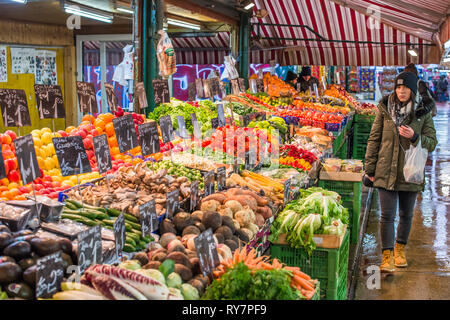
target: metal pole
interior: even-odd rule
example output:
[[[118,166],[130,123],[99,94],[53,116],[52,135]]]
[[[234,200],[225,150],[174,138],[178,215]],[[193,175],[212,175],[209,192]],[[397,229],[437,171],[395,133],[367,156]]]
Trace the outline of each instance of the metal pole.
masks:
[[[239,43],[239,58],[240,56],[239,69],[241,78],[244,78],[246,82],[248,78],[249,60],[249,49],[250,43],[249,45],[250,33],[250,18],[248,14],[242,12],[241,16],[239,38],[240,36]]]
[[[106,113],[108,108],[106,93],[106,91],[105,87],[107,70],[106,71],[107,66],[106,55],[106,42],[101,41],[100,44],[100,55],[101,75],[101,113]]]

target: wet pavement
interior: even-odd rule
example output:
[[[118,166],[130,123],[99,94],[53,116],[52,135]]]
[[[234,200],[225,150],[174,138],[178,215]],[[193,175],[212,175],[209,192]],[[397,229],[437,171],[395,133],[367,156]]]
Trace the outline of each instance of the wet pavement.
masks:
[[[419,195],[415,208],[413,222],[408,244],[406,248],[407,268],[397,268],[393,275],[380,275],[379,287],[377,289],[377,272],[372,270],[371,266],[379,266],[381,259],[379,228],[380,211],[378,197],[375,191],[366,231],[363,239],[361,259],[354,300],[403,300],[407,299],[422,300],[435,300],[450,299],[450,260],[449,251],[450,245],[448,235],[450,228],[450,110],[450,104],[438,104],[438,114],[434,119],[437,133],[438,145],[436,149],[429,157],[425,171],[426,177],[425,191]],[[397,215],[396,225],[399,220]]]

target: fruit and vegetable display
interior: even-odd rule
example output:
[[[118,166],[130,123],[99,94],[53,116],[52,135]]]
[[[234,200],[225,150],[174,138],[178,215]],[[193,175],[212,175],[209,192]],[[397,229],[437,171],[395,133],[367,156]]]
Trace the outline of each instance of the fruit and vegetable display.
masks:
[[[375,115],[378,109],[378,107],[372,103],[364,102],[357,106],[356,107],[356,112],[357,114],[370,115]]]
[[[308,171],[312,168],[312,164],[319,159],[313,153],[307,150],[298,147],[294,145],[284,145],[280,147],[280,164],[291,166],[303,170]]]
[[[281,234],[286,234],[286,240],[290,246],[297,248],[301,246],[310,254],[315,249],[316,245],[313,238],[314,234],[330,234],[341,235],[345,231],[345,227],[348,223],[348,210],[341,205],[341,199],[338,193],[315,187],[300,191],[301,196],[290,203],[286,207],[276,218],[271,227],[271,234],[269,240],[275,243]]]
[[[328,159],[324,159],[324,161],[322,164],[323,169],[327,172],[344,172],[361,173],[363,170],[363,164],[361,160],[346,159],[326,158]]]
[[[210,300],[287,300],[310,299],[314,296],[317,280],[313,280],[298,268],[285,266],[276,259],[271,260],[269,256],[263,256],[257,257],[254,249],[250,250],[244,248],[235,251],[233,257],[223,260],[217,269],[213,272],[215,279],[207,289],[205,294],[201,299]]]

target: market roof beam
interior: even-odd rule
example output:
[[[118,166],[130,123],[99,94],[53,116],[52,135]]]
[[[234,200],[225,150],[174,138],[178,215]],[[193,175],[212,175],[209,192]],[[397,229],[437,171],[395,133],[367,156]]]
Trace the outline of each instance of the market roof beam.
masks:
[[[213,37],[217,36],[217,33],[213,32],[175,32],[173,33],[168,33],[170,38],[186,38],[205,37]]]
[[[325,38],[313,29],[307,25],[302,25],[288,24],[284,24],[266,23],[252,23],[252,26],[256,25],[257,27],[258,25],[258,34],[260,34],[259,29],[260,26],[270,26],[289,27],[294,27],[305,28],[307,29],[314,34],[320,39],[325,39]]]
[[[222,4],[217,3],[213,1],[206,1],[198,0],[194,3],[190,1],[186,0],[165,0],[166,3],[179,7],[183,9],[198,13],[227,23],[233,25],[238,25],[239,19],[237,11],[233,10]],[[214,5],[214,9],[209,9],[212,5]]]
[[[440,13],[430,9],[422,7],[417,6],[411,3],[407,3],[403,1],[399,0],[383,0],[383,2],[396,6],[411,12],[423,19],[423,14],[436,18],[439,20],[444,16],[445,16],[445,13]],[[433,22],[432,20],[426,19],[428,21]]]
[[[229,47],[200,47],[182,48],[176,47],[175,50],[177,51],[184,52],[188,52],[192,51],[196,52],[209,51],[231,51],[231,48]]]
[[[343,43],[366,44],[394,45],[400,45],[423,46],[435,46],[435,44],[433,43],[427,43],[397,42],[390,42],[368,41],[345,40],[320,39],[308,38],[291,38],[269,37],[263,37],[259,38],[255,37],[252,37],[252,39],[271,40],[294,41],[315,41],[320,42]]]

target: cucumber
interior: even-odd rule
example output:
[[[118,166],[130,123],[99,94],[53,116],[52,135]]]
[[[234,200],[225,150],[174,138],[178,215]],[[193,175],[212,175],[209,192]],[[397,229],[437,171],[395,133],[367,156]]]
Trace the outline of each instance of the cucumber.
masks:
[[[132,232],[140,237],[142,237],[142,232],[134,229],[130,232]]]
[[[131,238],[127,237],[125,241],[125,243],[127,243],[133,246],[134,247],[136,247],[136,242]]]
[[[68,214],[63,212],[61,215],[61,218],[63,219],[67,219],[74,220],[82,218],[80,217],[82,216],[72,214]]]
[[[97,215],[94,213],[87,211],[80,211],[78,214],[83,217],[93,220],[97,218]]]
[[[76,210],[78,209],[73,203],[66,201],[65,204],[65,208],[72,210]]]
[[[108,208],[107,211],[108,214],[113,216],[116,217],[120,216],[120,215],[122,212],[116,209],[110,208]]]
[[[97,215],[97,219],[104,220],[108,219],[111,217],[107,214],[102,212],[98,212]]]
[[[141,240],[140,239],[139,235],[135,234],[132,232],[127,232],[127,237],[131,238],[132,239],[137,243]]]
[[[145,236],[146,237],[142,237],[142,239],[145,243],[149,243],[154,240],[153,237]]]
[[[126,222],[125,223],[125,230],[128,232],[132,232],[132,230],[133,230],[131,225]]]
[[[137,251],[138,250],[134,247],[126,243],[124,246],[123,251],[128,253],[132,253]]]
[[[107,226],[113,227],[114,225],[114,221],[112,220],[103,220],[103,223]]]
[[[138,231],[141,231],[141,225],[140,225],[137,223],[132,222],[128,221],[125,222],[129,224],[130,224],[132,228]]]
[[[139,223],[139,220],[135,217],[129,214],[124,214],[125,219],[129,221],[127,222]]]
[[[139,244],[142,248],[145,248],[146,246],[146,242],[142,241],[140,241]]]

